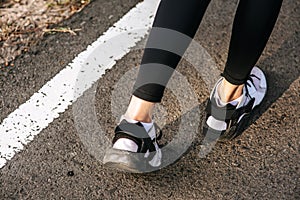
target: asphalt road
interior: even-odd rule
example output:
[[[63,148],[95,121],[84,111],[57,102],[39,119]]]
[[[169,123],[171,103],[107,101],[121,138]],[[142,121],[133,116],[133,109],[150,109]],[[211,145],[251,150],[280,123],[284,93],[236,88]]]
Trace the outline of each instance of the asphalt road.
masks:
[[[107,169],[87,151],[80,138],[75,127],[72,106],[45,129],[29,144],[0,170],[0,199],[296,199],[300,198],[299,140],[300,126],[300,81],[299,42],[300,14],[298,1],[285,0],[278,21],[267,46],[258,64],[267,74],[269,88],[267,96],[261,107],[255,112],[250,125],[239,138],[231,142],[217,144],[211,152],[203,158],[199,157],[201,145],[201,133],[200,128],[189,151],[176,163],[156,172],[145,174],[127,174]],[[59,33],[47,36],[36,44],[32,49],[15,60],[14,67],[0,69],[0,122],[17,108],[69,63],[81,52],[134,6],[138,1],[125,0],[119,1],[95,0],[82,11],[60,25],[83,29],[75,36]],[[195,38],[211,55],[221,70],[226,60],[226,52],[228,47],[233,16],[238,1],[213,0]],[[123,58],[99,80],[96,96],[96,109],[99,122],[107,131],[107,136],[112,138],[112,132],[115,122],[110,109],[113,88],[124,73],[138,65],[143,51],[139,50],[131,52]],[[200,77],[189,63],[182,61],[178,69],[188,80],[197,95],[201,110],[204,106],[200,104],[208,97],[209,92]],[[166,142],[171,139],[173,127],[177,127],[181,114],[176,106],[173,93],[168,91],[162,103],[166,111]]]

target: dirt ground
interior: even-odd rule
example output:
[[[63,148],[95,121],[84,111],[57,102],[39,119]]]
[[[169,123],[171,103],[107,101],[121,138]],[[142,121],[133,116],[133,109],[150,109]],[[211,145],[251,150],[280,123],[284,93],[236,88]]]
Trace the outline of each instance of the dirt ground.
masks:
[[[31,45],[35,43],[37,39],[41,37],[45,34],[52,34],[56,32],[65,32],[71,34],[76,34],[79,29],[72,30],[68,27],[58,27],[54,26],[61,21],[68,18],[88,4],[92,0],[0,0],[0,68],[10,65],[13,66],[11,62],[13,60],[24,51],[28,51]]]

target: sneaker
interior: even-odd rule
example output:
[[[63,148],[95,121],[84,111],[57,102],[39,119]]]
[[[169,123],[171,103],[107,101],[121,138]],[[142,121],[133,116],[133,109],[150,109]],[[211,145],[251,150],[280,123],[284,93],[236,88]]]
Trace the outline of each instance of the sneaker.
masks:
[[[247,81],[244,87],[242,96],[238,98],[235,102],[223,103],[221,101],[218,94],[217,89],[219,85],[223,79],[223,77],[219,79],[212,91],[206,107],[206,119],[203,132],[206,138],[210,138],[211,141],[218,140],[229,140],[233,139],[239,135],[243,130],[248,123],[250,114],[253,109],[260,104],[265,96],[267,89],[267,85],[265,76],[261,69],[254,67],[251,72]]]
[[[119,125],[115,129],[115,135],[112,142],[112,146],[106,153],[103,160],[104,166],[118,169],[122,171],[136,173],[141,173],[153,171],[158,170],[161,164],[162,155],[161,150],[157,141],[161,138],[161,132],[157,125],[153,123],[148,132],[141,122],[131,123],[131,121],[122,116]]]

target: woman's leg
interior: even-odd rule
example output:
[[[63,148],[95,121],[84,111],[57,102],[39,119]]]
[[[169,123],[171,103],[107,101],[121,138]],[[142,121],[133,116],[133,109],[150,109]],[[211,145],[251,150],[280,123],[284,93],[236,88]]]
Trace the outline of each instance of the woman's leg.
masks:
[[[272,31],[279,13],[282,2],[282,0],[240,0],[236,13],[233,25],[232,33],[229,50],[227,61],[223,74],[225,78],[220,86],[219,91],[220,96],[223,101],[227,102],[239,97],[242,93],[243,84],[246,82],[251,70],[259,58],[267,42]]]
[[[157,142],[159,132],[152,121],[152,110],[156,102],[160,102],[166,85],[173,72],[197,30],[208,4],[210,0],[162,0],[156,14],[153,26],[148,39],[142,60],[138,76],[133,90],[133,94],[127,110],[124,117],[122,116],[120,122],[115,129],[115,135],[112,142],[112,149],[109,149],[103,159],[104,166],[114,167],[133,172],[144,172],[151,168],[161,166],[162,152]]]
[[[240,0],[235,16],[230,44],[227,62],[223,74],[224,78],[221,78],[217,83],[210,96],[207,106],[206,124],[204,126],[203,132],[207,137],[207,141],[219,139],[233,139],[243,130],[244,125],[253,109],[261,103],[266,94],[267,84],[264,73],[258,68],[254,66],[259,58],[268,40],[277,19],[282,2],[282,0]]]
[[[161,101],[167,83],[171,76],[173,71],[178,64],[182,56],[166,50],[151,48],[151,44],[157,43],[159,41],[161,42],[160,46],[167,46],[171,43],[178,52],[178,48],[183,54],[196,32],[202,19],[210,0],[162,0],[157,11],[153,25],[153,29],[150,33],[146,46],[136,82],[133,91],[133,95],[126,114],[129,118],[144,122],[151,122],[151,115],[154,103]],[[185,39],[190,38],[184,42],[176,40],[178,38],[177,31],[180,34],[185,35]],[[159,32],[163,29],[170,30],[168,35]],[[175,34],[173,38],[173,33]]]
[[[159,34],[159,31],[154,33],[152,31],[149,36],[142,60],[139,72],[134,89],[133,95],[147,101],[156,102],[160,102],[165,88],[163,85],[155,84],[158,76],[166,82],[170,79],[171,73],[165,77],[161,77],[160,71],[151,71],[151,77],[149,77],[149,72],[153,64],[153,68],[159,68],[159,64],[167,66],[174,70],[181,59],[181,56],[165,50],[149,48],[148,45],[156,42],[156,40],[168,43],[173,42],[174,46],[181,41],[172,41],[173,38],[171,34],[168,38],[159,38],[164,36],[163,34]],[[175,32],[179,32],[187,36],[192,40],[198,28],[210,0],[162,0],[157,11],[154,22],[153,28],[164,28]],[[188,43],[186,43],[181,46],[182,52],[188,47]],[[143,84],[145,79],[149,81],[153,80],[153,84]],[[168,44],[164,45],[168,47]]]

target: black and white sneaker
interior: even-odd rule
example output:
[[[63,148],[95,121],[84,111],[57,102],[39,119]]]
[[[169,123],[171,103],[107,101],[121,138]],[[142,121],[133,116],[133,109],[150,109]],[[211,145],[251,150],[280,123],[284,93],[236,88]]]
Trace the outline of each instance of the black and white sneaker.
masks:
[[[211,141],[218,140],[229,140],[233,139],[239,135],[243,130],[248,122],[250,113],[254,108],[260,104],[265,96],[267,89],[267,84],[265,76],[261,69],[254,67],[251,72],[249,77],[243,89],[243,93],[241,97],[234,101],[224,104],[220,99],[218,94],[217,89],[223,78],[219,79],[212,91],[206,107],[206,119],[203,132],[206,137],[211,139]]]
[[[147,131],[141,122],[132,123],[131,120],[127,119],[123,116],[122,117],[119,124],[115,129],[115,135],[112,142],[112,146],[106,153],[103,160],[104,166],[118,169],[122,171],[136,173],[143,173],[158,170],[161,165],[162,155],[161,150],[157,141],[161,138],[161,132],[157,125],[154,122],[148,129],[150,130]]]

